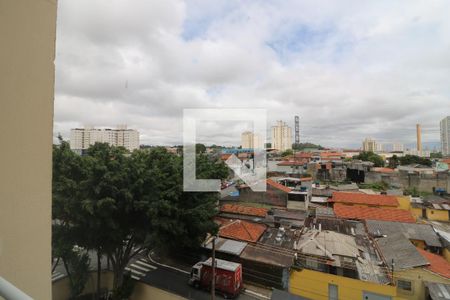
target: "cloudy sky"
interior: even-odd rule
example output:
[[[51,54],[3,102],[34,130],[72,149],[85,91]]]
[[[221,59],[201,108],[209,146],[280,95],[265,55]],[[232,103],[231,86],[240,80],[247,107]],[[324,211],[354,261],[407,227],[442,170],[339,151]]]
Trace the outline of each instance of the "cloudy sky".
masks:
[[[182,143],[182,112],[184,108],[265,108],[268,112],[268,127],[280,118],[293,126],[294,115],[300,115],[301,140],[337,147],[359,147],[364,137],[372,137],[380,141],[410,143],[415,142],[415,123],[422,123],[424,142],[439,142],[439,120],[450,113],[450,1],[268,1],[196,0],[190,1],[162,0],[60,0],[59,0],[56,64],[55,131],[68,138],[71,128],[89,125],[103,127],[124,124],[141,132],[141,143],[170,145]],[[225,122],[222,126],[205,124],[202,128],[204,142],[239,144],[239,127]]]

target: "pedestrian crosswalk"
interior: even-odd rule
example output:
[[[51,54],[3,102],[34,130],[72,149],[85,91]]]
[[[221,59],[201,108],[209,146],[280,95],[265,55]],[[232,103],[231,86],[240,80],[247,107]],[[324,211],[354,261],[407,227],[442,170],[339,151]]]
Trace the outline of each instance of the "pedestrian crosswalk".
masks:
[[[66,275],[57,271],[54,271],[52,274],[52,282],[62,278],[66,276]]]
[[[157,267],[151,264],[150,263],[146,258],[141,258],[134,261],[128,265],[125,269],[125,270],[130,272],[131,274],[131,278],[136,279],[134,280],[139,280],[146,276],[147,273],[153,270],[157,270]]]

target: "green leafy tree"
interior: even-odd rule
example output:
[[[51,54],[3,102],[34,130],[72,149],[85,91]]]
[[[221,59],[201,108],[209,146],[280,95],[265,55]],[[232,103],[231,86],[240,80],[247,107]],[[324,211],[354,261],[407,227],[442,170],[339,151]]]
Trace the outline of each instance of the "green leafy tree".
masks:
[[[443,156],[441,152],[433,152],[431,153],[430,154],[430,158],[433,159],[443,158]]]
[[[88,253],[82,250],[80,251],[74,251],[74,249],[69,257],[67,264],[67,271],[71,273],[71,281],[70,279],[71,287],[71,291],[70,295],[71,299],[76,299],[83,291],[89,278],[89,274],[90,260]]]
[[[390,187],[391,186],[387,183],[383,181],[379,181],[381,182],[370,183],[372,184],[364,183],[362,183],[358,184],[359,188],[366,189],[370,189],[381,192],[382,191],[387,191]]]
[[[196,153],[198,154],[205,153],[206,151],[206,146],[204,144],[198,143],[194,146],[196,146]]]
[[[431,166],[432,165],[432,161],[429,159],[415,155],[406,155],[404,156],[399,158],[400,164],[402,165],[419,164],[427,166]]]
[[[69,279],[70,291],[70,298],[74,299],[82,293],[89,278],[89,274],[90,258],[86,251],[77,247],[71,237],[72,237],[67,231],[68,227],[63,224],[55,224],[53,227],[53,231],[52,238],[53,242],[52,253],[58,260],[55,267],[61,259]]]
[[[363,161],[368,161],[374,163],[374,166],[377,167],[383,167],[385,163],[384,159],[380,156],[373,152],[369,151],[370,152],[362,152],[358,155],[353,158],[358,159],[359,159]]]
[[[281,156],[284,156],[282,157],[293,155],[293,151],[292,149],[288,149],[286,150],[283,152],[282,152]]]
[[[114,275],[113,288],[116,299],[124,298],[129,290],[124,270],[129,261],[142,249],[152,246],[170,250],[197,247],[209,231],[213,233],[218,229],[212,220],[216,212],[216,204],[218,200],[218,193],[184,193],[182,189],[183,162],[181,156],[169,153],[163,148],[158,147],[135,151],[130,155],[122,148],[112,147],[106,144],[95,144],[89,148],[86,155],[81,157],[73,153],[66,142],[61,141],[61,145],[54,148],[54,208],[53,217],[58,223],[67,224],[65,234],[78,245],[97,252],[98,257],[107,256],[111,262]],[[197,161],[198,178],[226,178],[228,171],[224,164],[212,161],[204,155],[199,155]],[[98,265],[97,281],[100,282],[101,264]]]
[[[293,149],[299,151],[306,149],[316,149],[321,150],[326,149],[320,145],[315,144],[306,142],[308,143],[302,143],[296,144],[295,142],[292,146]]]
[[[400,163],[400,161],[398,157],[396,156],[398,155],[393,155],[389,160],[388,167],[393,169],[397,168],[397,167]]]

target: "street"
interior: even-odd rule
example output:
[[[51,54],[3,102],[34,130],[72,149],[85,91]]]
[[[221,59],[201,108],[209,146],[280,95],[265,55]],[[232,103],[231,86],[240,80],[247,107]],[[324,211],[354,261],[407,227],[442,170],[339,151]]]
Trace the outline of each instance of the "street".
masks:
[[[129,270],[131,270],[133,278],[149,285],[162,289],[189,299],[209,300],[212,296],[207,291],[195,289],[195,288],[188,285],[189,274],[188,274],[149,262],[147,258],[143,255],[138,257],[129,264]],[[235,299],[244,300],[250,300],[259,299],[252,296],[241,293],[242,294]],[[219,295],[216,294],[216,299],[225,299]]]

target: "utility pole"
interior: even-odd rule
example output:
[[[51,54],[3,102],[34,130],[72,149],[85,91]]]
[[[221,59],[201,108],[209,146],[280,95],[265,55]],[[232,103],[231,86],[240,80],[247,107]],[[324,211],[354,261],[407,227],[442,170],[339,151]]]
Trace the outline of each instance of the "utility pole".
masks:
[[[215,300],[215,263],[215,244],[216,236],[214,236],[212,240],[212,274],[211,291],[211,300]]]
[[[394,282],[394,269],[395,263],[393,258],[392,257],[391,266],[392,278],[392,282]]]

